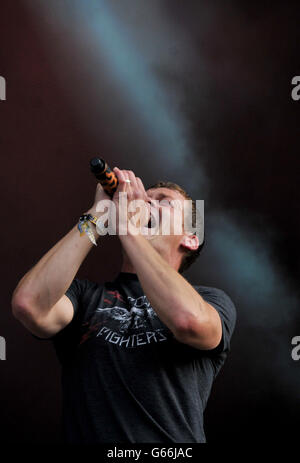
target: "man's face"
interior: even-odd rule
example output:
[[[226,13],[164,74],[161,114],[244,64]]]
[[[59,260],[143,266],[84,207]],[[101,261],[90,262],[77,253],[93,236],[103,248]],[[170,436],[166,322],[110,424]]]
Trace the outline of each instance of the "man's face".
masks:
[[[154,188],[146,190],[147,195],[152,204],[151,212],[156,212],[156,217],[158,214],[159,222],[159,228],[155,230],[156,234],[144,234],[144,236],[148,241],[169,263],[172,267],[178,269],[181,263],[183,254],[186,252],[186,248],[191,249],[195,249],[199,244],[195,235],[191,238],[189,237],[190,233],[184,231],[184,204],[185,198],[180,192],[163,187],[159,188]],[[166,218],[170,217],[170,232],[165,234],[163,219],[164,212],[166,214]],[[181,230],[179,234],[174,234],[174,214]],[[180,206],[180,212],[176,212],[175,209],[179,209],[178,207],[174,207],[170,201],[175,200]],[[125,254],[125,259],[128,259]]]
[[[146,190],[148,196],[151,200],[152,207],[151,208],[151,212],[152,228],[154,225],[155,234],[144,235],[146,238],[151,240],[160,237],[162,237],[175,245],[178,245],[184,233],[184,221],[183,208],[185,197],[178,191],[163,187],[159,188],[155,188]],[[158,227],[157,218],[160,222]]]

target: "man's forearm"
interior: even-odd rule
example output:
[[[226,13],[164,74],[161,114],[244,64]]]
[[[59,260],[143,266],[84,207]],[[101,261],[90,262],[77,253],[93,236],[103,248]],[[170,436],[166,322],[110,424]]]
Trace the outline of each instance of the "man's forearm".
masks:
[[[135,269],[146,296],[162,322],[165,323],[174,334],[188,330],[194,320],[200,321],[205,319],[207,315],[206,303],[203,299],[187,280],[168,264],[142,235],[125,235],[120,237],[121,242],[129,258]]]
[[[15,290],[13,296],[13,301],[20,301],[24,304],[29,304],[38,310],[40,315],[44,312],[46,313],[64,294],[70,285],[83,261],[93,245],[86,235],[81,237],[76,225],[41,258],[33,268],[28,271],[20,281]],[[96,241],[99,237],[96,231],[96,227],[92,225]]]

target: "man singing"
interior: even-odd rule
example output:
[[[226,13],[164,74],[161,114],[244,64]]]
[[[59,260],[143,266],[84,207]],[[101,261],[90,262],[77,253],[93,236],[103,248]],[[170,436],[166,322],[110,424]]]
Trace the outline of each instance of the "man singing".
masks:
[[[75,277],[83,261],[94,245],[86,233],[79,233],[77,225],[43,256],[40,260],[21,280],[15,290],[12,299],[13,314],[35,337],[52,340],[62,367],[64,437],[67,443],[200,443],[206,441],[202,416],[214,381],[227,356],[236,319],[236,310],[230,298],[221,289],[191,285],[181,274],[195,261],[201,248],[198,235],[183,227],[181,234],[163,234],[160,222],[157,234],[143,233],[150,219],[141,209],[138,221],[140,228],[128,227],[127,233],[121,233],[118,225],[117,230],[122,247],[123,261],[121,271],[113,281],[102,284],[85,279],[81,281]],[[118,180],[118,187],[112,198],[115,205],[119,205],[119,193],[127,193],[128,204],[138,199],[155,208],[160,220],[166,207],[171,218],[175,212],[171,204],[191,199],[182,188],[171,182],[159,182],[145,191],[142,181],[131,171],[113,168]],[[110,199],[98,183],[93,207],[86,212],[91,217],[101,219],[98,206],[102,199]],[[106,240],[99,235],[92,219],[90,225],[96,240]],[[133,215],[127,210],[125,216],[128,225]],[[119,208],[116,206],[118,224]]]

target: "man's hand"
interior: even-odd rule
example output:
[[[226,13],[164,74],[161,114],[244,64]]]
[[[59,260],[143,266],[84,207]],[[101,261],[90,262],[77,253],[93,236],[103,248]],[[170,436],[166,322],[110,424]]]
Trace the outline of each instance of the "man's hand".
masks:
[[[151,200],[146,193],[144,186],[140,178],[135,176],[135,174],[130,170],[121,170],[116,167],[113,170],[117,177],[119,182],[118,187],[113,196],[113,201],[116,207],[116,218],[117,234],[138,234],[142,233],[149,221],[150,217],[150,204]],[[124,212],[122,204],[120,205],[120,200],[122,201],[121,197],[119,193],[127,194],[127,210]],[[120,226],[119,228],[119,217],[121,211]],[[119,206],[122,208],[119,211]]]
[[[97,210],[97,206],[101,200],[109,200],[111,199],[107,193],[105,191],[100,183],[98,183],[96,187],[96,190],[93,204],[91,208],[86,212],[88,212],[99,217],[99,213]]]

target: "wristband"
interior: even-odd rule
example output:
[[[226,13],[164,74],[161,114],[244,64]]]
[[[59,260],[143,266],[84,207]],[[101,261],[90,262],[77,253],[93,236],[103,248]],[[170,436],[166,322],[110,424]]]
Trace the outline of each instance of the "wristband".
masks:
[[[80,236],[83,236],[85,233],[94,245],[97,245],[94,235],[89,223],[90,222],[96,225],[98,219],[97,217],[92,215],[93,214],[84,214],[80,216],[77,228],[80,232]]]

